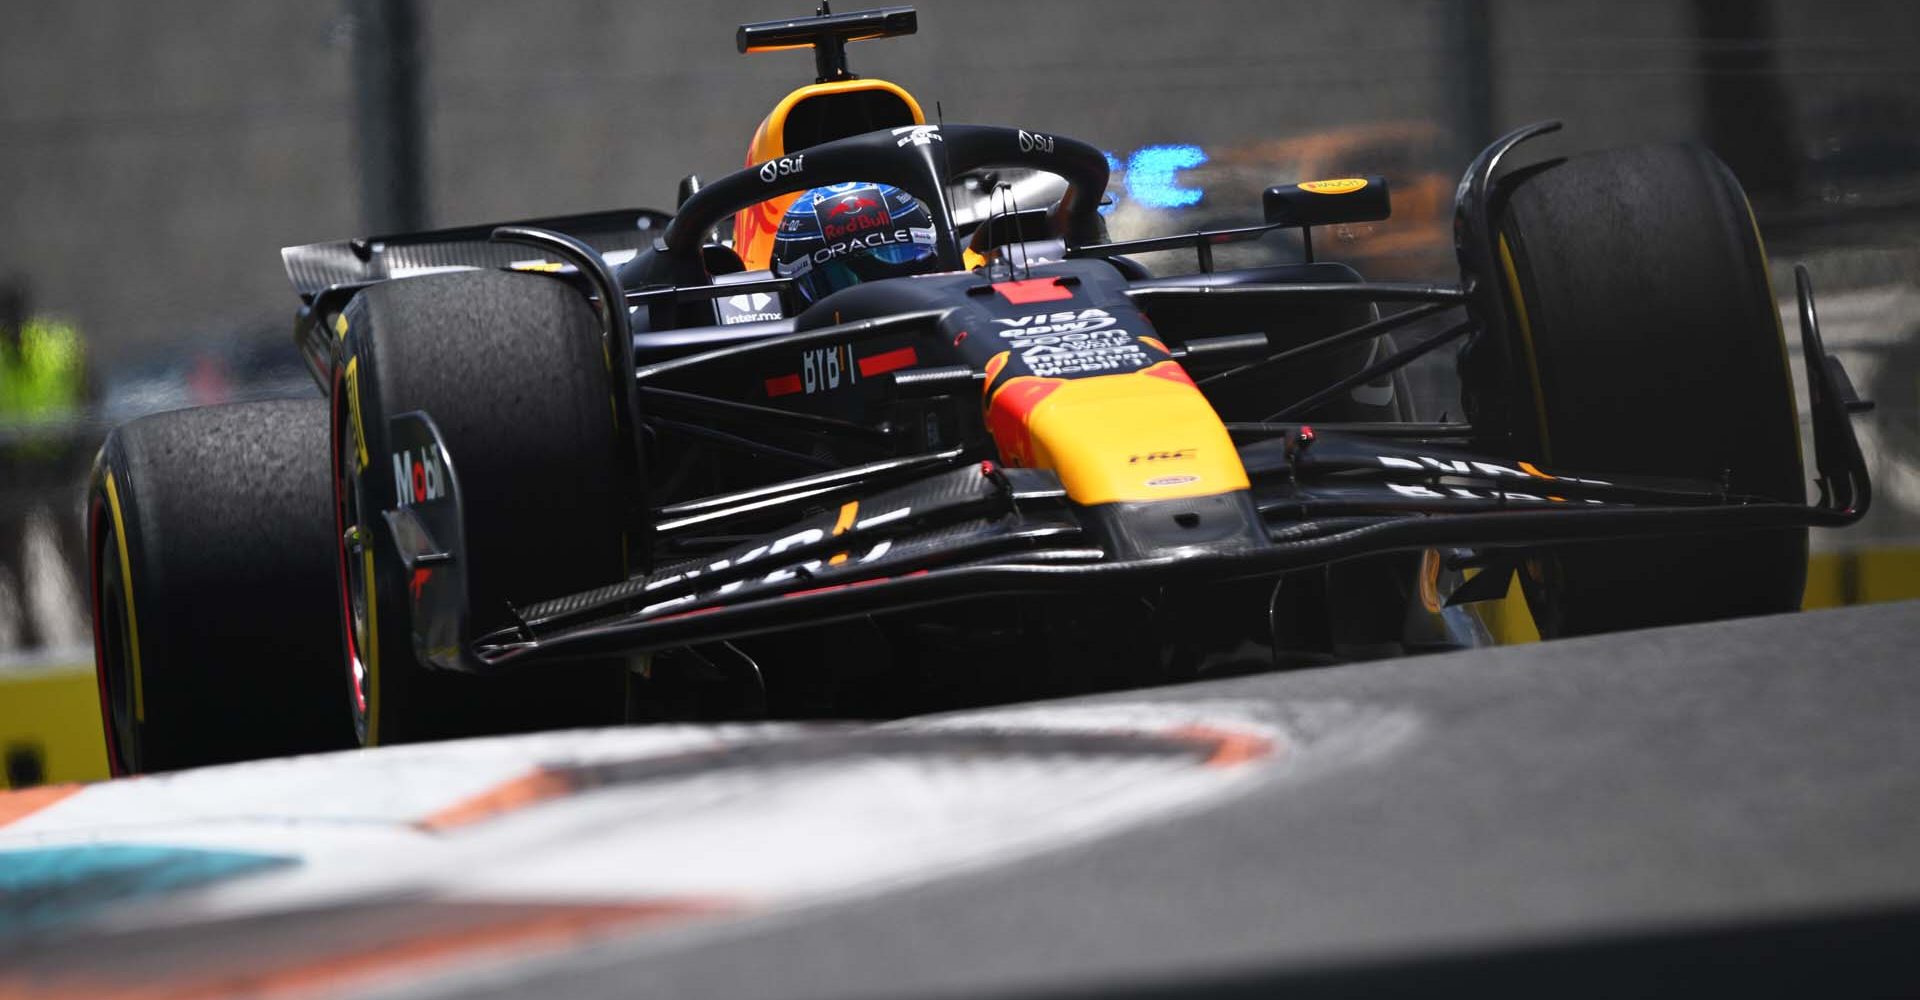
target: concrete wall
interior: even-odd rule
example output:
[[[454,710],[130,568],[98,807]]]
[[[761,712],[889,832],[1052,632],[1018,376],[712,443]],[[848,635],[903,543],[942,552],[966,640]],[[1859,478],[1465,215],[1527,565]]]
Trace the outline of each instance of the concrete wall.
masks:
[[[77,319],[108,360],[137,345],[205,335],[290,306],[275,251],[283,244],[361,233],[351,115],[350,26],[341,3],[208,0],[166,3],[0,1],[0,274],[25,273],[41,308]],[[1375,120],[1453,121],[1457,83],[1445,46],[1449,0],[1375,0],[1335,5],[1243,0],[1197,3],[1133,0],[1084,2],[922,2],[920,36],[852,46],[855,71],[897,79],[955,121],[997,121],[1078,135],[1117,150],[1155,142],[1225,143]],[[731,28],[744,20],[806,12],[805,0],[678,4],[604,0],[531,4],[514,0],[420,0],[426,44],[430,208],[435,222],[450,223],[629,204],[665,205],[687,169],[711,176],[739,164],[751,126],[786,89],[812,75],[806,54],[734,55]],[[1494,125],[1564,116],[1578,145],[1679,137],[1697,132],[1698,94],[1687,0],[1546,3],[1491,0]],[[1920,16],[1906,0],[1778,1],[1776,8],[1798,116],[1818,115],[1835,94],[1919,93]]]

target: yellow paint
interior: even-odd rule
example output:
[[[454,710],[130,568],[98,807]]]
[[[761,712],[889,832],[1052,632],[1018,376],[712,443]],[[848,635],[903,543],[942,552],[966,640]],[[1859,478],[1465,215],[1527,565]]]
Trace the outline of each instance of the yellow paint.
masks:
[[[1490,633],[1499,644],[1504,645],[1537,642],[1540,637],[1520,588],[1517,573],[1510,576],[1506,596],[1496,601],[1488,601],[1475,606]],[[1480,571],[1472,570],[1465,574],[1469,580]]]
[[[342,313],[335,316],[334,327],[338,338],[344,339],[348,331],[349,327],[346,316]]]
[[[95,675],[84,663],[57,669],[38,670],[18,675],[0,673],[0,745],[10,748],[24,746],[39,754],[44,770],[44,780],[50,783],[103,780],[109,776]],[[0,773],[0,788],[7,787],[5,775]]]
[[[363,472],[369,467],[370,459],[362,421],[357,376],[357,355],[348,360],[343,376],[346,387],[348,407],[355,445],[358,469]]]
[[[377,596],[374,575],[373,546],[369,538],[362,547],[367,613],[367,634],[359,652],[367,674],[364,690],[367,706],[367,729],[366,746],[378,746],[379,700],[379,643],[377,613]]]
[[[1792,370],[1788,358],[1785,332],[1780,319],[1778,305],[1779,300],[1773,286],[1766,248],[1750,203],[1742,190],[1742,200],[1760,257],[1760,269],[1767,289],[1768,311],[1772,317],[1781,353],[1782,368],[1787,374],[1789,418],[1794,429],[1793,437],[1796,449],[1796,457],[1801,467],[1805,467],[1804,450],[1799,433],[1799,411],[1797,403],[1797,388],[1791,375]]]
[[[1066,381],[1034,406],[1027,420],[1033,466],[1057,471],[1070,498],[1080,504],[1162,500],[1214,495],[1248,488],[1249,483],[1234,443],[1213,407],[1191,382],[1177,381],[1143,371]],[[1149,453],[1187,453],[1187,457],[1169,461],[1133,461]]]
[[[106,476],[106,490],[114,526],[121,571],[127,620],[127,634],[131,655],[131,663],[136,719],[144,724],[145,718],[141,649],[133,589],[133,577],[123,516],[114,475],[110,471]]]
[[[1302,182],[1296,185],[1299,189],[1310,193],[1326,195],[1337,195],[1351,193],[1365,188],[1369,182],[1363,178],[1343,178]]]
[[[1815,553],[1809,560],[1808,578],[1803,607],[1810,609],[1920,598],[1920,547],[1896,547],[1842,552]]]
[[[1531,325],[1517,275],[1516,269],[1507,239],[1502,235],[1499,239],[1498,250],[1523,344],[1529,379],[1532,389],[1543,457],[1552,459],[1543,394]]]

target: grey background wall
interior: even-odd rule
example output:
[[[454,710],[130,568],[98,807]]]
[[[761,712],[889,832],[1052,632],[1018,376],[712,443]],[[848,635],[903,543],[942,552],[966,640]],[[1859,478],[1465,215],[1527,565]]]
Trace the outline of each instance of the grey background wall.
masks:
[[[632,205],[671,207],[676,181],[689,170],[710,178],[740,165],[752,128],[779,97],[813,75],[806,54],[735,55],[732,29],[742,21],[808,14],[815,0],[551,0],[176,0],[0,0],[0,282],[26,289],[36,312],[73,323],[91,345],[106,404],[68,436],[65,459],[18,462],[0,448],[0,544],[30,540],[25,595],[0,580],[0,650],[12,644],[31,609],[66,623],[41,630],[50,641],[80,642],[78,545],[51,541],[105,423],[215,397],[249,374],[236,349],[284,365],[266,391],[309,391],[286,339],[294,301],[278,264],[280,246],[391,230],[362,194],[366,147],[356,67],[380,18],[408,9],[416,16],[421,215],[438,226]],[[851,47],[854,71],[899,81],[951,121],[988,121],[1075,135],[1122,154],[1149,144],[1198,144],[1270,184],[1263,142],[1318,138],[1331,170],[1389,172],[1420,275],[1446,275],[1449,181],[1490,134],[1541,117],[1567,120],[1561,148],[1704,137],[1747,182],[1776,261],[1776,287],[1791,288],[1784,261],[1809,260],[1823,289],[1828,338],[1881,409],[1863,427],[1880,497],[1862,529],[1815,540],[1851,552],[1920,538],[1920,69],[1920,5],[1910,0],[1351,0],[1338,4],[1267,0],[921,0],[918,36]],[[1189,216],[1115,214],[1115,228],[1248,221],[1258,212],[1254,188],[1214,192]],[[1410,138],[1387,166],[1369,160],[1380,148],[1324,141],[1355,124]],[[1825,601],[1877,593],[1848,562]],[[1444,397],[1448,363],[1434,357],[1413,373]],[[1920,593],[1920,549],[1910,549],[1897,590]]]
[[[40,309],[76,320],[106,364],[137,347],[202,337],[283,313],[290,305],[275,253],[281,245],[366,232],[358,186],[351,58],[357,33],[348,3],[205,0],[160,4],[102,0],[0,0],[0,275],[22,275]],[[1002,121],[1078,135],[1114,149],[1158,142],[1226,143],[1378,120],[1463,124],[1460,17],[1472,7],[1455,0],[1360,0],[1351,3],[939,0],[923,3],[918,37],[853,46],[855,71],[899,80],[953,120]],[[629,204],[666,205],[682,172],[719,173],[739,164],[752,125],[787,88],[811,76],[804,53],[738,57],[730,38],[736,22],[807,12],[803,0],[703,3],[420,0],[427,207],[437,225]],[[1562,116],[1586,145],[1704,135],[1700,20],[1709,0],[1493,1],[1485,3],[1489,125]],[[1741,54],[1765,49],[1784,76],[1784,125],[1795,156],[1818,146],[1835,107],[1876,101],[1896,118],[1920,100],[1920,7],[1903,0],[1773,0],[1771,41],[1724,40],[1705,49],[1737,61],[1724,75],[1742,87]]]

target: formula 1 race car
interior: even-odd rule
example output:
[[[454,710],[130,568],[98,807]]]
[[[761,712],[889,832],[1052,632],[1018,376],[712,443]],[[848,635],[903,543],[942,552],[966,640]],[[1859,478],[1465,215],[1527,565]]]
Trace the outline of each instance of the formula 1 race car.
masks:
[[[98,458],[89,505],[98,675],[113,768],[122,773],[315,748],[638,719],[873,715],[1486,643],[1471,604],[1504,597],[1516,576],[1542,634],[1559,636],[1790,610],[1802,599],[1808,526],[1846,526],[1867,510],[1870,483],[1847,415],[1865,405],[1821,342],[1805,270],[1797,286],[1820,498],[1808,505],[1790,368],[1758,231],[1740,186],[1714,156],[1695,145],[1620,149],[1513,164],[1516,148],[1558,125],[1530,125],[1495,142],[1468,167],[1456,193],[1457,284],[1378,283],[1313,254],[1312,227],[1387,218],[1390,188],[1377,175],[1284,183],[1266,190],[1260,226],[1112,242],[1098,213],[1109,165],[1094,145],[1029,129],[931,123],[904,89],[846,72],[845,42],[914,31],[911,7],[742,25],[740,51],[813,46],[820,80],[787,96],[756,132],[747,167],[704,186],[689,178],[675,213],[638,210],[288,248],[284,260],[302,301],[295,337],[326,398],[177,411],[119,427]],[[824,226],[820,250],[786,261],[775,251],[798,198],[883,184],[925,216]],[[808,301],[802,284],[873,241],[918,246],[932,265],[919,274],[862,279]],[[1457,351],[1464,419],[1418,420],[1400,376],[1408,363],[1440,349]],[[1283,231],[1300,235],[1304,260],[1236,269],[1215,267],[1216,249]],[[1173,250],[1197,257],[1192,273],[1154,274],[1135,257]],[[1050,204],[1005,179],[1057,178]]]

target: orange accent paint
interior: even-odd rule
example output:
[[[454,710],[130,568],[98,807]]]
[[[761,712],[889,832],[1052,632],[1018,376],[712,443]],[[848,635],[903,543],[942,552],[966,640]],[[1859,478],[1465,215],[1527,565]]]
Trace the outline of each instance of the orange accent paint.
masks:
[[[0,829],[41,811],[81,791],[84,786],[79,784],[61,784],[34,787],[15,791],[0,792]]]
[[[989,359],[984,369],[986,381],[982,388],[984,395],[992,385],[992,381],[1006,365],[1010,356],[1010,351],[1003,351],[996,354]]]
[[[221,962],[185,964],[155,960],[156,968],[102,974],[83,969],[43,976],[0,975],[0,1000],[198,1000],[238,996],[269,999],[341,994],[371,982],[387,983],[397,976],[424,976],[474,957],[498,962],[502,957],[559,952],[621,932],[744,911],[745,905],[732,901],[691,897],[611,904],[531,904],[465,903],[459,910],[468,919],[454,926],[420,928],[382,941],[316,954],[227,954]]]
[[[835,525],[832,531],[832,535],[837,536],[844,533],[852,528],[857,518],[859,504],[857,500],[844,503],[839,510]]]
[[[1171,355],[1171,352],[1163,342],[1154,337],[1140,336],[1138,340],[1151,346],[1164,353]]]
[[[545,801],[566,796],[574,790],[572,784],[559,774],[542,769],[508,781],[432,814],[416,822],[414,826],[425,831],[438,832],[478,822],[521,810]]]
[[[1443,609],[1443,601],[1439,593],[1439,575],[1442,568],[1442,560],[1438,550],[1428,549],[1423,551],[1418,580],[1418,594],[1424,608],[1431,614],[1440,614]]]
[[[1277,749],[1273,741],[1257,734],[1239,732],[1202,725],[1192,725],[1174,730],[1172,734],[1177,738],[1212,745],[1214,749],[1204,762],[1205,766],[1222,768],[1236,766],[1274,755]]]
[[[1520,469],[1530,475],[1539,478],[1551,480],[1557,478],[1539,470],[1529,462],[1521,461],[1517,463]]]
[[[755,130],[744,165],[751,166],[798,151],[788,148],[785,139],[786,122],[793,108],[810,99],[844,93],[866,91],[886,91],[900,98],[911,112],[913,125],[926,124],[924,113],[915,98],[903,88],[882,79],[866,78],[805,85],[790,92],[772,110]],[[800,191],[775,197],[736,213],[734,227],[734,248],[750,271],[771,267],[773,241],[782,216],[800,196]]]

